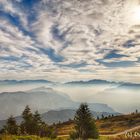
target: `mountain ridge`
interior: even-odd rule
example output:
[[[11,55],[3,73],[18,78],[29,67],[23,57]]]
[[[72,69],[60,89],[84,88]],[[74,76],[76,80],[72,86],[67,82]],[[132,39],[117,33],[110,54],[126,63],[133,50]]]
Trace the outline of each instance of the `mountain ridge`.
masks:
[[[101,83],[103,84],[108,83],[112,84],[116,84],[131,85],[140,85],[140,83],[129,82],[117,81],[110,80],[96,79],[92,79],[90,80],[86,80],[74,81],[64,82],[63,84],[67,85],[70,84],[81,84],[79,83],[84,84],[88,83],[90,84],[94,83],[95,84],[101,84]],[[13,84],[11,83],[16,84],[20,83],[18,84],[27,83],[50,83],[57,84],[55,83],[60,84],[61,84],[63,83],[55,82],[43,79],[39,79],[35,80],[0,80],[0,84],[5,83]]]
[[[97,79],[91,79],[93,80],[81,81],[83,80],[79,81],[74,81],[63,83],[66,85],[71,85],[78,84],[76,85],[81,84],[116,84],[126,86],[140,86],[140,83],[134,83],[128,82],[116,81],[118,82],[105,80]]]

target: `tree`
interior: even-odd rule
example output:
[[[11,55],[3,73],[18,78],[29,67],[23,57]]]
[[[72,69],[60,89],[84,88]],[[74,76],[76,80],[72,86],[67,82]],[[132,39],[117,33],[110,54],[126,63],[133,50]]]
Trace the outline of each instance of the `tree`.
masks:
[[[34,134],[39,135],[40,130],[42,123],[41,117],[38,111],[35,111],[34,115],[33,113],[33,120],[34,129],[33,132],[34,130]]]
[[[36,123],[40,124],[42,122],[41,117],[38,111],[35,111],[34,115],[33,113],[33,118]]]
[[[102,119],[105,119],[104,115],[102,113]]]
[[[27,105],[24,110],[22,114],[23,122],[21,124],[21,129],[22,133],[27,134],[33,134],[34,133],[33,130],[34,129],[33,122],[33,113],[32,115],[31,110],[28,105]]]
[[[56,129],[53,127],[48,127],[48,125],[44,122],[41,120],[41,116],[38,111],[35,111],[34,115],[31,111],[31,110],[29,106],[26,106],[22,114],[23,121],[22,122],[20,126],[22,134],[37,135],[43,137],[47,137],[52,138],[56,137],[56,131],[53,131]]]
[[[97,116],[97,120],[100,120],[99,116]]]
[[[136,109],[135,113],[138,114],[138,110]]]
[[[30,107],[27,105],[24,110],[22,114],[23,119],[27,121],[32,119],[32,115]]]
[[[17,135],[18,131],[18,126],[14,117],[13,119],[13,116],[10,116],[7,121],[5,126],[4,127],[4,131],[9,134],[16,135]]]
[[[74,119],[75,124],[75,128],[76,132],[75,131],[72,135],[71,133],[71,138],[74,139],[74,137],[77,138],[84,140],[87,140],[89,138],[98,138],[98,133],[95,123],[94,118],[93,120],[92,115],[89,109],[87,104],[81,104],[79,108],[76,112]]]

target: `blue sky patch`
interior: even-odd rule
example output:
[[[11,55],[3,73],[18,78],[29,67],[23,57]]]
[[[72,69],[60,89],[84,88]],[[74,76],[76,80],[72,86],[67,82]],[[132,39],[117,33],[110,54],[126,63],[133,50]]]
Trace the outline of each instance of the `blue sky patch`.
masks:
[[[120,67],[126,68],[127,67],[132,67],[136,65],[135,62],[131,61],[125,61],[111,62],[104,62],[104,60],[103,59],[102,59],[95,60],[99,63],[102,64],[107,67],[113,68]]]
[[[9,21],[11,24],[15,26],[19,26],[20,25],[20,21],[18,16],[14,15],[12,15],[9,13],[3,12],[5,11],[0,10],[0,17]]]
[[[58,53],[57,55],[54,49],[50,48],[39,48],[42,53],[48,55],[48,56],[52,61],[57,62],[62,62],[64,59],[65,58],[60,55]]]
[[[55,40],[62,41],[62,42],[65,41],[65,36],[67,32],[60,33],[62,32],[59,30],[59,26],[58,25],[54,25],[52,28],[51,33],[52,31],[52,35]]]
[[[104,59],[108,59],[117,58],[127,57],[127,55],[119,54],[120,53],[116,50],[113,50],[109,52],[104,58]]]
[[[87,63],[85,62],[81,62],[79,63],[72,63],[68,65],[61,65],[65,67],[75,68],[79,68],[87,66]]]
[[[18,57],[12,56],[2,56],[1,55],[0,60],[7,61],[18,61],[20,59]]]

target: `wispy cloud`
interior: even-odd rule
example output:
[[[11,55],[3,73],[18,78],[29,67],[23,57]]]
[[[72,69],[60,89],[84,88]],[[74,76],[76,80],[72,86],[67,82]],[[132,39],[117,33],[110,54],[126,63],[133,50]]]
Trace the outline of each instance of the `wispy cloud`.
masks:
[[[5,79],[38,79],[42,78],[59,81],[74,80],[97,78],[130,81],[135,81],[140,82],[138,79],[140,66],[139,61],[140,63],[139,30],[140,30],[138,22],[134,22],[129,17],[134,13],[130,10],[137,4],[137,0],[132,1],[130,0],[126,1],[120,0],[115,1],[113,0],[99,0],[77,1],[73,0],[69,1],[65,0],[34,0],[17,0],[13,1],[5,0],[6,1],[0,0],[0,50],[0,78]]]

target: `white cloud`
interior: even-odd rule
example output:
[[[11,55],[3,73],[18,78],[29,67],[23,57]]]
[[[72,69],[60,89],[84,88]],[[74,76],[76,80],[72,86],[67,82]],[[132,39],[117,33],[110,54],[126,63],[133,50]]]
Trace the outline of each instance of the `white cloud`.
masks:
[[[14,15],[18,16],[22,25],[23,27],[24,25],[24,28],[28,29],[28,22],[26,13],[20,9],[21,8],[13,4],[14,3],[10,0],[0,0],[0,3],[2,7],[2,11],[3,10],[7,13],[12,14],[10,15],[16,16]],[[18,0],[17,2],[19,2]]]
[[[0,19],[0,36],[1,50],[0,55],[4,57],[12,56],[20,58],[17,62],[8,62],[5,60],[0,60],[0,78],[11,78],[15,77],[21,79],[32,78],[36,79],[40,77],[52,80],[72,80],[97,78],[104,79],[128,80],[138,81],[138,78],[134,75],[138,75],[140,50],[139,45],[139,28],[135,26],[135,23],[127,16],[133,15],[132,9],[136,4],[137,0],[132,1],[116,0],[118,1],[110,0],[90,0],[86,1],[68,0],[43,0],[34,7],[36,13],[36,20],[28,26],[29,22],[27,18],[28,17],[27,13],[22,10],[11,2],[6,0],[4,1],[0,0],[0,2],[3,6],[3,10],[19,17],[23,27],[36,36],[25,35],[19,27],[15,27],[4,19]],[[119,68],[119,66],[115,68],[111,68],[96,60],[101,60],[104,62],[108,63],[128,61],[132,61],[135,65],[128,68]],[[60,62],[56,62],[46,53],[41,53],[40,48],[46,49],[50,48],[54,50],[56,55],[65,58]],[[124,57],[105,59],[103,58],[112,50],[118,50],[118,53]],[[128,40],[134,40],[134,47],[124,46]],[[73,67],[82,63],[86,64],[83,67]],[[131,75],[129,74],[134,71],[135,74]],[[132,77],[129,79],[126,76]],[[18,72],[20,75],[16,76]],[[113,76],[117,74],[117,76]],[[23,67],[28,66],[30,67]]]

